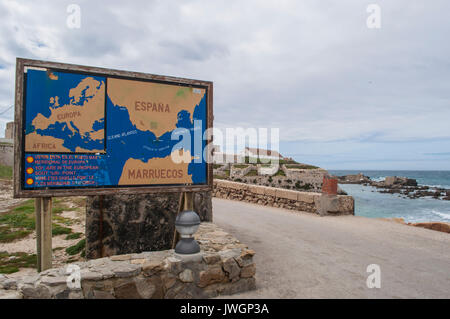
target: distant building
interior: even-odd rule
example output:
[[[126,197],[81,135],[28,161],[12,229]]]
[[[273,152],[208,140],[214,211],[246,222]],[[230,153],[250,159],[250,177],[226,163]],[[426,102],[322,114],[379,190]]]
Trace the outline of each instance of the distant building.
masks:
[[[14,139],[14,122],[9,122],[6,124],[5,135],[5,139]]]
[[[276,151],[263,149],[246,147],[243,152],[243,156],[247,157],[263,159],[278,160],[283,159],[283,157],[280,153]]]

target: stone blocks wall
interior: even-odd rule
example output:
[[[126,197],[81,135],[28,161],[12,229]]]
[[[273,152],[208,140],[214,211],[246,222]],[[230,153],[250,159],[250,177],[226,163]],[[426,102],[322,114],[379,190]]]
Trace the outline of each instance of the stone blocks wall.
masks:
[[[294,210],[314,213],[322,215],[354,215],[354,199],[350,196],[342,195],[332,196],[332,202],[325,198],[321,193],[301,192],[277,188],[233,182],[222,180],[214,180],[214,185],[213,196],[226,199],[236,200],[263,205],[284,208]]]
[[[14,160],[14,147],[12,143],[0,142],[0,165],[9,166],[13,166]]]
[[[166,193],[162,194],[111,195],[103,196],[103,215],[100,214],[100,196],[92,196],[87,198],[86,207],[86,257],[90,259],[129,253],[138,253],[144,251],[164,250],[171,248],[175,228],[174,224],[178,210],[180,193]],[[194,209],[199,215],[202,221],[212,221],[212,213],[211,192],[201,192],[194,195]],[[103,219],[102,224],[99,219]]]
[[[202,223],[196,236],[201,248],[201,253],[195,255],[185,256],[175,254],[173,250],[159,251],[120,255],[75,263],[80,269],[81,287],[70,289],[67,284],[67,267],[46,270],[35,276],[26,277],[16,281],[5,276],[0,276],[0,298],[17,298],[34,299],[38,298],[53,299],[115,299],[206,298],[214,297],[220,295],[228,295],[255,289],[255,277],[256,268],[253,260],[254,252],[236,239],[210,223]]]

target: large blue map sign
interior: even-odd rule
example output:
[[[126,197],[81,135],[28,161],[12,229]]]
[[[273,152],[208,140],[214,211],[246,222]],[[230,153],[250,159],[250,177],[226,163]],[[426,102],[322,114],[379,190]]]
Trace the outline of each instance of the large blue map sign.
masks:
[[[83,187],[102,187],[156,185],[196,185],[207,184],[207,164],[202,154],[206,144],[202,137],[207,127],[207,87],[131,79],[123,77],[63,71],[30,68],[26,70],[23,119],[22,188],[26,190],[78,188]]]

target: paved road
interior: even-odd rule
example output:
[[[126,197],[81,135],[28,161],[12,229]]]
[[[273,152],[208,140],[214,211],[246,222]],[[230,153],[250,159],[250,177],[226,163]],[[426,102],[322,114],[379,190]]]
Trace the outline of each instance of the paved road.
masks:
[[[286,210],[233,201],[213,198],[214,222],[256,251],[255,259],[257,268],[257,290],[232,296],[236,298],[450,298],[450,234],[443,233],[399,224],[393,222],[354,216],[322,217],[307,213],[299,213]],[[370,274],[365,271],[369,264],[378,264],[381,269],[381,288],[367,289],[366,280]]]

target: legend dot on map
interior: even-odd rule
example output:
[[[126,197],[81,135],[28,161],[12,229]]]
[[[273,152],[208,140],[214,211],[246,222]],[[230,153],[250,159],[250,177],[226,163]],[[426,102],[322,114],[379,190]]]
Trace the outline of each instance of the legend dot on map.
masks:
[[[28,156],[26,160],[27,160],[28,163],[33,163],[34,159],[32,156]]]
[[[32,174],[34,171],[34,169],[30,167],[29,168],[28,167],[26,171],[28,174]]]
[[[26,182],[28,185],[32,185],[34,182],[32,178],[28,178],[26,181]]]

